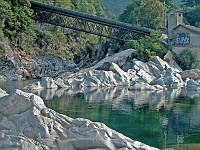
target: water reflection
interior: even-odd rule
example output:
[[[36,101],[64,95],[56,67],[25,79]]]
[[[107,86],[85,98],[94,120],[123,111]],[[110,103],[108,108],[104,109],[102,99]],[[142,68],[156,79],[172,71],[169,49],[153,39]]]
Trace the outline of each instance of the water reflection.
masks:
[[[165,107],[169,109],[171,108],[174,102],[174,99],[180,95],[182,91],[181,89],[172,89],[164,91],[134,91],[128,90],[128,87],[114,87],[112,88],[94,88],[80,89],[76,88],[72,89],[67,89],[63,88],[59,89],[47,89],[43,90],[33,91],[32,92],[40,96],[45,100],[50,100],[54,98],[55,97],[60,97],[64,95],[74,95],[80,93],[84,94],[84,101],[85,99],[88,103],[95,104],[101,102],[103,103],[112,105],[112,108],[117,110],[122,109],[119,107],[124,107],[121,105],[123,100],[124,101],[128,101],[132,103],[132,107],[137,108],[143,107],[145,105],[155,106],[158,110],[162,108],[160,107]],[[196,96],[196,93],[189,93],[192,97]]]
[[[110,127],[120,132],[133,139],[141,141],[155,147],[164,148],[172,147],[176,149],[180,149],[180,145],[184,147],[182,144],[200,143],[200,98],[198,97],[198,93],[179,89],[173,89],[165,91],[129,91],[128,88],[103,88],[105,89],[87,88],[89,89],[75,91],[67,90],[62,91],[63,95],[54,95],[53,99],[45,102],[48,106],[57,111],[75,118],[80,117],[91,119],[91,120],[103,122]]]

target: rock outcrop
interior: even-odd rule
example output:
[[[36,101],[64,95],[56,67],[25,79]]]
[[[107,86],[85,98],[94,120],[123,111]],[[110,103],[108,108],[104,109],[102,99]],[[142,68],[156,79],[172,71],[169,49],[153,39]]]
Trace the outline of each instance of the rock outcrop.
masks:
[[[157,57],[154,60],[154,62],[150,61],[146,63],[139,61],[135,59],[131,60],[132,67],[125,71],[116,64],[115,62],[105,61],[97,65],[93,68],[85,69],[73,74],[68,74],[62,75],[55,81],[52,79],[48,78],[45,79],[43,78],[41,86],[46,89],[54,88],[50,86],[47,87],[43,82],[47,79],[49,83],[50,79],[53,85],[54,83],[54,87],[64,88],[77,88],[100,87],[108,87],[125,86],[129,86],[129,90],[162,90],[166,88],[172,88],[174,89],[184,87],[186,83],[182,79],[179,73],[176,69],[172,68],[164,61],[161,58]],[[33,86],[27,86],[29,87],[34,87],[35,90],[35,85]],[[124,63],[120,64],[123,66]],[[30,89],[32,88],[25,88]],[[127,50],[130,51],[132,50]]]
[[[187,89],[191,90],[200,91],[200,84],[192,79],[187,78],[186,83],[186,85]]]
[[[198,69],[190,69],[192,70],[188,70],[180,72],[180,74],[183,80],[184,78],[184,80],[188,78],[195,80],[196,80],[200,79],[200,70]]]
[[[55,77],[64,72],[77,72],[79,69],[77,65],[71,60],[63,59],[51,56],[37,56],[33,57],[29,55],[28,55],[23,51],[18,49],[12,50],[8,43],[4,42],[0,42],[0,47],[2,47],[5,51],[4,55],[0,58],[0,82],[3,81],[21,80],[38,78],[43,77]]]
[[[0,98],[8,95],[6,91],[5,91],[0,88]]]
[[[173,57],[173,55],[171,51],[168,51],[166,55],[164,57],[164,61],[166,61],[171,68],[175,69],[176,72],[182,72],[182,70],[175,61]]]
[[[79,118],[75,119],[59,114],[45,106],[42,99],[40,97],[30,93],[26,93],[17,89],[15,92],[7,96],[0,98],[0,128],[1,132],[0,141],[0,149],[7,149],[36,150],[34,149],[41,150],[59,149],[62,150],[75,150],[82,149],[87,150],[91,149],[114,150],[130,149],[131,150],[156,150],[156,148],[151,147],[140,142],[131,140],[131,139],[109,128],[105,125],[101,123],[97,123],[84,119]]]
[[[33,58],[34,60],[37,64],[36,71],[38,76],[45,77],[55,77],[64,72],[77,72],[79,69],[77,65],[71,60],[63,59],[51,56],[38,56],[40,57],[35,57]]]
[[[132,67],[132,63],[131,62],[132,56],[131,56],[134,51],[135,53],[135,50],[133,49],[127,49],[129,50],[125,50],[115,54],[112,56],[107,57],[98,62],[97,64],[93,66],[94,69],[101,70],[105,70],[105,67],[103,67],[103,63],[105,66],[105,63],[112,63],[112,62],[116,64],[125,71],[128,71],[128,69],[130,67],[130,68]],[[128,66],[130,66],[128,67],[127,69],[127,67]]]

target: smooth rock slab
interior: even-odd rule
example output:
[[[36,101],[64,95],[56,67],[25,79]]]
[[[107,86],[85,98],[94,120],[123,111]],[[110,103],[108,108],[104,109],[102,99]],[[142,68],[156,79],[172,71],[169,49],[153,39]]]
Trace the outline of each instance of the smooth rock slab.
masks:
[[[5,91],[0,88],[0,98],[8,95],[6,91]]]
[[[75,150],[82,149],[86,150],[93,149],[120,150],[124,149],[131,150],[137,149],[140,150],[156,150],[156,148],[151,147],[140,142],[131,140],[131,139],[109,128],[105,125],[101,123],[96,123],[86,119],[79,118],[75,119],[59,114],[45,106],[43,101],[40,97],[35,95],[31,93],[26,93],[17,89],[13,94],[0,98],[0,147],[1,149],[40,150],[60,149],[61,150]]]
[[[181,79],[185,79],[189,78],[195,80],[196,80],[200,79],[200,70],[198,69],[190,69],[192,70],[187,70],[180,72],[181,77],[183,78]]]

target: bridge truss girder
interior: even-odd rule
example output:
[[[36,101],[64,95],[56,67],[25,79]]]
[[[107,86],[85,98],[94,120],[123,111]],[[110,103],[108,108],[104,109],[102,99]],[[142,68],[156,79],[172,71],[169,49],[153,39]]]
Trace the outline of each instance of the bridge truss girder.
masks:
[[[38,21],[54,25],[59,26],[70,29],[100,36],[108,38],[113,39],[124,41],[128,41],[133,39],[137,39],[141,37],[141,36],[148,35],[148,34],[136,31],[126,28],[118,26],[108,24],[104,23],[97,22],[85,19],[85,18],[70,16],[70,14],[63,13],[48,9],[37,7],[33,5],[32,7],[34,10],[34,14],[33,19],[37,20]]]

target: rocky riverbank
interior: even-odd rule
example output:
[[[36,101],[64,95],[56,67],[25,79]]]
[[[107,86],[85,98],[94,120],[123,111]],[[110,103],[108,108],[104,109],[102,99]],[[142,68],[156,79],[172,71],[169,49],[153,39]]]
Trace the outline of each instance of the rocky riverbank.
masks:
[[[141,91],[145,90],[157,92],[169,89],[175,89],[186,88],[187,90],[200,91],[200,71],[196,69],[186,71],[182,71],[173,59],[172,53],[168,52],[164,59],[157,57],[151,61],[145,63],[132,58],[131,55],[134,49],[129,49],[102,60],[93,67],[78,71],[79,69],[73,61],[47,56],[33,57],[29,58],[21,53],[13,52],[8,53],[6,57],[1,59],[0,66],[1,67],[0,76],[0,81],[11,80],[20,80],[26,78],[38,78],[42,77],[41,81],[29,85],[23,88],[32,92],[39,91],[45,89],[50,89],[58,93],[70,89],[72,93],[78,90],[83,91],[89,88],[125,87],[131,90],[137,90]],[[0,148],[14,149],[12,148],[27,149],[86,149],[156,149],[128,138],[107,127],[101,123],[94,123],[85,119],[73,119],[63,115],[59,114],[45,106],[41,98],[31,93],[25,93],[19,90],[9,95],[5,91],[0,90],[0,121],[1,132],[0,141]],[[162,101],[157,104],[158,109],[166,104]],[[11,51],[8,45],[3,45],[7,47],[7,51]],[[8,138],[10,142],[6,142]]]
[[[109,128],[105,125],[101,123],[93,122],[86,119],[80,119],[82,118],[75,119],[59,114],[45,106],[43,101],[40,97],[35,95],[31,93],[26,93],[22,91],[17,90],[13,93],[9,95],[1,90],[0,93],[0,131],[1,129],[0,138],[0,149],[21,149],[25,150],[29,149],[32,150],[39,149],[37,150],[59,149],[68,150],[85,149],[119,150],[123,150],[127,149],[134,150],[156,150],[156,148],[151,147],[140,142],[132,140],[113,130]]]
[[[77,65],[71,60],[58,58],[57,57],[49,56],[33,56],[27,55],[24,51],[17,49],[13,51],[9,45],[5,42],[0,42],[0,47],[5,50],[5,54],[0,58],[0,82],[5,81],[22,80],[39,78],[44,77],[55,77],[64,72],[77,72],[79,69]]]
[[[132,49],[130,49],[119,53],[111,57],[104,59],[92,67],[75,73],[64,73],[60,75],[54,79],[49,77],[41,79],[43,81],[33,84],[29,85],[24,88],[29,90],[46,89],[69,88],[84,89],[90,87],[114,87],[125,86],[129,87],[129,90],[148,90],[153,91],[169,89],[187,88],[187,89],[199,91],[200,89],[199,79],[200,77],[200,71],[196,69],[194,70],[182,71],[180,67],[176,63],[173,59],[171,52],[168,52],[163,60],[157,56],[153,60],[146,63],[130,58],[131,53],[135,51]]]

